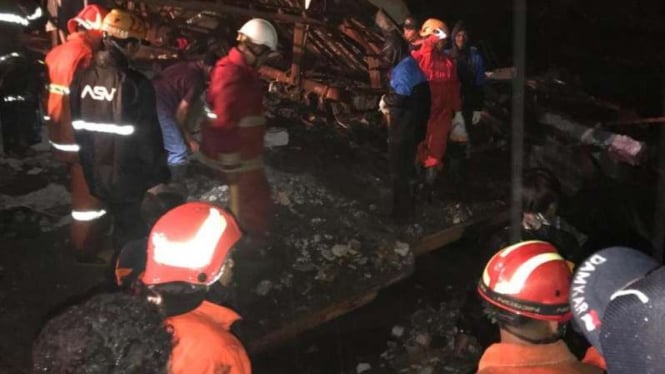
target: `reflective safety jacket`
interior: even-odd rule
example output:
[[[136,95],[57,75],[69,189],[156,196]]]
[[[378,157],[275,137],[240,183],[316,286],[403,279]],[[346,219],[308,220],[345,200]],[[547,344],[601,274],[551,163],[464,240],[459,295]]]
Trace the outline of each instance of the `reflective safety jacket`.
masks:
[[[77,72],[70,88],[70,100],[72,120],[76,141],[80,147],[79,156],[92,195],[106,202],[113,203],[128,203],[142,200],[147,189],[168,180],[169,175],[159,122],[157,118],[154,89],[150,81],[140,73],[129,68],[126,58],[116,49],[97,52],[91,66]]]
[[[460,84],[458,78],[456,64],[451,58],[442,52],[436,50],[436,46],[438,39],[434,34],[428,38],[424,39],[419,49],[412,51],[412,55],[418,62],[421,69],[425,74],[430,84],[432,99],[432,113],[438,113],[444,110],[461,111]]]
[[[483,354],[478,365],[478,374],[517,374],[522,373],[527,374],[599,374],[604,373],[601,369],[592,365],[581,363],[569,350],[564,341],[560,340],[550,344],[528,345],[501,343],[491,345]]]
[[[205,301],[201,305],[192,311],[179,315],[167,318],[166,323],[173,328],[175,344],[172,353],[169,374],[220,374],[251,374],[251,365],[245,349],[237,338],[229,331],[232,324],[241,318],[235,312],[227,308]]]
[[[47,122],[50,143],[54,150],[55,155],[59,160],[71,162],[77,160],[79,147],[76,143],[74,137],[74,132],[71,126],[71,115],[69,105],[69,87],[77,69],[89,67],[93,54],[93,42],[83,31],[70,35],[65,43],[54,48],[46,56],[45,62],[47,66],[49,79],[48,89]]]

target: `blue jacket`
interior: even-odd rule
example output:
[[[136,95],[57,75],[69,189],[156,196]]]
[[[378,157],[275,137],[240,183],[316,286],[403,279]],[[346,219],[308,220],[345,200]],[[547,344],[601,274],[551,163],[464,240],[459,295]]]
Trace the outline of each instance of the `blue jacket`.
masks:
[[[426,77],[419,67],[417,61],[410,56],[407,56],[392,69],[390,76],[390,85],[393,91],[398,94],[404,96],[409,96],[412,94],[413,88],[419,84],[427,81]]]

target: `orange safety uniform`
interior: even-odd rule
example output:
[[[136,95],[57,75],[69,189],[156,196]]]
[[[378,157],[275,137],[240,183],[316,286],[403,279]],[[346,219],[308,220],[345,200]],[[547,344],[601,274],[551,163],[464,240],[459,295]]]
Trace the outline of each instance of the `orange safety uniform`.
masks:
[[[199,307],[187,313],[167,318],[166,323],[173,328],[174,341],[169,374],[188,374],[192,373],[203,374],[251,374],[251,365],[247,353],[238,339],[229,331],[232,324],[241,318],[235,312],[227,308],[205,301]]]
[[[569,350],[562,340],[549,344],[529,345],[502,343],[492,344],[483,354],[478,365],[478,374],[515,374],[519,373],[530,374],[603,374],[602,370],[598,367],[580,362]]]
[[[55,158],[68,163],[70,167],[72,203],[72,216],[75,220],[71,226],[71,245],[75,251],[91,251],[94,246],[98,245],[103,231],[103,226],[99,224],[99,219],[105,214],[101,202],[91,195],[84,177],[78,154],[79,146],[74,139],[69,100],[69,88],[75,73],[78,69],[88,67],[91,62],[93,54],[99,47],[99,42],[95,40],[85,32],[78,32],[70,35],[65,43],[54,48],[46,56],[45,62],[48,70],[49,80],[48,91],[49,91],[47,108],[49,141],[52,146]]]
[[[273,207],[270,189],[264,170],[262,156],[264,146],[265,122],[263,115],[263,89],[257,70],[246,63],[245,59],[237,48],[232,48],[229,53],[218,61],[212,73],[207,98],[207,113],[208,119],[202,128],[202,138],[200,160],[205,164],[219,171],[222,178],[231,185],[232,200],[234,193],[233,189],[237,187],[237,200],[231,202],[231,209],[238,219],[241,228],[250,235],[265,237],[269,232],[272,219]]]
[[[412,55],[417,61],[429,82],[431,94],[431,103],[430,116],[428,121],[426,139],[419,145],[418,156],[419,162],[426,168],[442,166],[454,113],[461,110],[460,83],[458,79],[456,65],[454,61],[442,51],[437,51],[436,46],[439,40],[436,35],[431,35],[420,42],[420,48],[412,51]]]

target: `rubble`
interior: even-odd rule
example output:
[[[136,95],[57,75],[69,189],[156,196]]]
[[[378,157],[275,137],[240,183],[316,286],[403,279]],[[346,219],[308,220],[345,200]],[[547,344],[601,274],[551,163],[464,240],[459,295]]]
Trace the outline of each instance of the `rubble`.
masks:
[[[366,363],[359,363],[356,368],[356,373],[359,374],[363,373],[367,371],[370,371],[372,367],[371,366],[370,364]]]

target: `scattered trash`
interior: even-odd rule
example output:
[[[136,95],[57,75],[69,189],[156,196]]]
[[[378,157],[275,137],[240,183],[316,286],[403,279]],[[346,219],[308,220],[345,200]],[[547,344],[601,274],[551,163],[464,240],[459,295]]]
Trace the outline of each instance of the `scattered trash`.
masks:
[[[403,257],[407,256],[409,252],[410,248],[409,244],[403,242],[397,241],[395,244],[394,252]]]
[[[401,338],[404,333],[404,327],[398,325],[393,327],[391,332],[392,334],[392,336],[399,338],[400,336]]]
[[[259,296],[266,296],[271,290],[273,286],[272,282],[268,280],[263,280],[257,285],[256,292]]]

